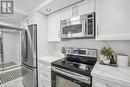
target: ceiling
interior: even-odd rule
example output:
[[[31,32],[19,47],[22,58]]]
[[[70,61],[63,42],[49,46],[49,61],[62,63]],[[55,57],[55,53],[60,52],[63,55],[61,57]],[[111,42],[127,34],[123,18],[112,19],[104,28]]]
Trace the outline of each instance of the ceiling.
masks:
[[[56,11],[64,8],[71,5],[81,1],[84,1],[82,0],[53,0],[53,1],[46,5],[40,9],[39,10],[43,13],[47,15],[48,15]],[[49,10],[51,11],[47,11],[47,9]]]
[[[15,0],[15,4],[16,8],[20,9],[26,12],[29,12],[40,5],[42,3],[47,0]]]
[[[10,25],[14,25],[13,26],[15,25],[16,27],[20,27],[21,23],[21,21],[24,17],[28,15],[29,13],[30,12],[35,8],[39,6],[39,5],[45,1],[47,0],[15,0],[15,15],[12,17],[0,17],[0,23],[2,23],[6,24],[6,23]]]
[[[51,14],[52,13],[65,7],[80,1],[83,1],[81,0],[15,0],[15,16],[11,18],[4,18],[0,17],[0,23],[1,21],[7,23],[5,22],[18,26],[21,24],[21,19],[22,19],[26,16],[31,12],[34,10],[38,10],[43,13],[47,15]],[[47,8],[48,10],[48,8],[52,10],[50,12],[46,11]]]
[[[15,15],[11,17],[0,17],[0,22],[6,23],[12,25],[13,26],[20,27],[21,23],[21,19],[25,17],[26,16],[20,13],[16,12],[15,11]]]

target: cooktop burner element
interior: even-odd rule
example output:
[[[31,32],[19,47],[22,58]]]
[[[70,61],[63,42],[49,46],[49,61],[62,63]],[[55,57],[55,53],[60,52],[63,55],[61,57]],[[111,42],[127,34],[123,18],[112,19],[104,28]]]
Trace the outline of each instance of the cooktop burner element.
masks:
[[[79,49],[71,48],[67,48],[67,57],[63,59],[58,60],[52,63],[52,66],[58,67],[63,69],[67,69],[66,70],[74,72],[79,73],[86,76],[91,76],[91,71],[97,60],[97,50],[95,49],[81,49],[77,48]]]

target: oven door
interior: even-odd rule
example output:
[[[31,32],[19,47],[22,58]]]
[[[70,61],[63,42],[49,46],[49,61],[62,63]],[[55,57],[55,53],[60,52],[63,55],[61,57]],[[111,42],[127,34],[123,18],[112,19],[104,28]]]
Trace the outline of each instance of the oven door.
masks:
[[[88,77],[80,74],[65,70],[60,68],[52,67],[51,75],[52,79],[51,77],[52,83],[52,87],[91,87],[91,77]]]
[[[85,34],[85,19],[81,19],[83,18],[81,16],[77,16],[79,17],[76,17],[66,20],[61,21],[61,38],[72,38],[83,37]]]

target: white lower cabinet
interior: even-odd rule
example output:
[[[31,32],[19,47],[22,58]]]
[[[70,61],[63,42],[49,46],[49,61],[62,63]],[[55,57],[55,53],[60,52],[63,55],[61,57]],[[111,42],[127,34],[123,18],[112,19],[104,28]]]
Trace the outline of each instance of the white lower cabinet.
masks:
[[[119,83],[115,83],[115,82],[104,79],[96,77],[93,77],[92,86],[93,87],[128,87],[130,86],[126,86]]]
[[[44,79],[45,78],[40,78],[39,84],[40,82],[39,87],[51,87],[51,82]]]
[[[39,87],[51,87],[51,66],[44,65],[44,63],[40,63],[39,61],[38,66],[38,79]]]

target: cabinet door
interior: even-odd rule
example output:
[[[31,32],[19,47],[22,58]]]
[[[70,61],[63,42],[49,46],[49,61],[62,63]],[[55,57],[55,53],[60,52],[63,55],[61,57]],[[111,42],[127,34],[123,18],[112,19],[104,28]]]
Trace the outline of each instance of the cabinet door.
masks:
[[[79,13],[77,14],[80,15],[81,15],[89,13],[94,12],[94,1],[96,0],[86,0],[82,2],[78,4],[77,3]]]
[[[48,41],[60,41],[60,12],[57,12],[53,14],[48,16],[47,19],[47,35]]]
[[[129,6],[130,0],[96,0],[96,16],[97,20],[96,18],[97,26],[97,40],[130,40],[130,9],[129,11],[130,5]]]
[[[108,80],[107,81],[108,78],[94,77],[93,78],[92,83],[92,87],[130,87],[126,85],[124,85],[118,81],[112,82],[114,81]],[[118,82],[118,83],[117,84],[117,82]]]
[[[61,11],[61,20],[63,20],[71,18],[79,15],[79,7],[76,3],[76,5],[73,5],[69,7],[62,10]]]
[[[24,18],[22,22],[22,28],[28,29],[27,28],[27,26],[32,24],[36,24],[36,14],[34,13]]]
[[[73,7],[72,6],[67,8],[66,8],[62,10],[61,11],[61,20],[69,19],[69,18],[73,17],[73,13],[74,14],[72,11]]]
[[[62,10],[61,13],[61,20],[63,20],[77,16],[85,14],[92,12],[94,12],[94,0],[84,0],[84,1],[79,3],[75,5],[72,5],[72,6]]]
[[[22,22],[22,27],[23,29],[27,29],[28,23],[28,19],[26,18],[24,18]]]
[[[36,18],[35,13],[33,14],[28,17],[28,23],[29,25],[34,24],[36,24]]]

